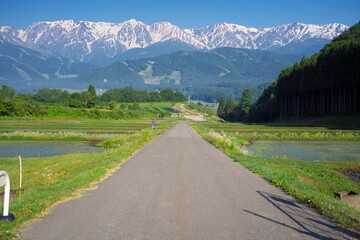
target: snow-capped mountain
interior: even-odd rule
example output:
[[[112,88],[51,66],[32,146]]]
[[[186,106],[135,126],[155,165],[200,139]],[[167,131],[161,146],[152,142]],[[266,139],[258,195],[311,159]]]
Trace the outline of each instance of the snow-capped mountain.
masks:
[[[17,29],[8,25],[0,27],[0,39],[7,42],[49,54],[57,55],[91,63],[95,59],[112,59],[124,52],[136,48],[145,48],[159,43],[176,42],[187,45],[195,49],[212,49],[222,47],[229,47],[265,50],[285,46],[295,42],[300,43],[314,39],[322,39],[329,41],[347,29],[348,27],[338,23],[319,25],[295,23],[269,28],[256,29],[229,23],[220,23],[197,29],[183,29],[168,22],[159,22],[148,25],[134,19],[119,23],[113,23],[67,20],[47,22],[36,22],[23,29]]]

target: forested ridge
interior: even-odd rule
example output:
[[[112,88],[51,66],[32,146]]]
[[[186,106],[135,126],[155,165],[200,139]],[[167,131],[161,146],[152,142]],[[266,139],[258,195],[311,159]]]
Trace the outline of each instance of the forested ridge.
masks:
[[[271,121],[280,118],[310,116],[318,116],[334,114],[351,114],[360,112],[360,23],[353,26],[347,31],[335,38],[332,42],[328,44],[318,53],[309,58],[303,57],[300,63],[296,63],[292,66],[282,70],[275,82],[266,89],[253,107],[249,110],[248,121]]]

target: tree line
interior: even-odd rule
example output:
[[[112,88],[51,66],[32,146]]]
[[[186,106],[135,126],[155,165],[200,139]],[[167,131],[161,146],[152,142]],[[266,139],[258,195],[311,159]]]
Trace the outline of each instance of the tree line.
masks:
[[[221,96],[219,101],[219,105],[217,111],[217,115],[221,118],[227,121],[234,122],[240,121],[245,122],[247,122],[249,118],[249,113],[253,103],[253,99],[252,94],[250,89],[245,89],[242,94],[239,103],[235,102],[232,95],[231,94],[226,102],[224,96]]]
[[[159,91],[137,90],[130,87],[123,87],[125,88],[110,89],[103,94],[100,98],[103,101],[108,102],[112,101],[121,102],[183,102],[187,100],[186,96],[182,92],[178,91],[175,92],[171,89],[166,88]]]
[[[301,61],[288,68],[283,69],[276,80],[266,89],[254,105],[252,105],[243,120],[251,122],[260,122],[273,121],[280,118],[312,116],[320,116],[338,114],[352,114],[360,112],[360,22],[337,37],[330,43],[328,44],[318,53],[309,58],[303,57]],[[228,121],[237,121],[241,120],[241,116],[245,116],[240,112],[246,109],[240,107],[241,103],[236,106],[230,97],[227,103],[220,99],[218,114]]]
[[[137,110],[139,106],[138,102],[181,102],[186,100],[186,97],[180,92],[175,92],[170,89],[164,89],[160,91],[156,91],[150,92],[146,90],[141,90],[139,91],[129,87],[117,89],[110,89],[100,96],[96,95],[96,90],[93,85],[89,85],[88,89],[85,91],[70,93],[66,90],[45,88],[38,90],[36,94],[15,94],[15,90],[11,87],[3,84],[0,90],[0,116],[39,116],[48,114],[49,108],[44,107],[44,104],[49,104],[52,106],[61,106],[82,109],[86,108],[91,109],[108,109],[112,110],[116,108],[117,103],[133,103],[128,105],[121,104],[120,108],[124,109],[126,107],[132,110]],[[99,112],[92,111],[93,115],[99,115]]]

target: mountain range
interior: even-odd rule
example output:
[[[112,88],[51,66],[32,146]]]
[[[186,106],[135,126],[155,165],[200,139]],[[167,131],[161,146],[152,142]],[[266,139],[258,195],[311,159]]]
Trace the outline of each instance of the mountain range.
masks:
[[[268,83],[274,80],[282,69],[300,60],[300,56],[288,54],[281,54],[269,51],[232,48],[217,48],[212,50],[193,51],[187,52],[181,51],[156,57],[130,60],[119,60],[108,66],[92,70],[80,75],[72,84],[82,86],[90,83],[100,88],[106,89],[111,88],[118,88],[129,86],[138,89],[149,89],[153,90],[167,88],[181,91],[194,98],[210,101],[214,101],[222,94],[226,95],[233,92],[236,96],[240,95],[245,88],[256,88],[259,84]]]
[[[228,23],[219,23],[196,29],[183,29],[169,22],[159,22],[148,25],[140,21],[132,19],[121,23],[113,23],[65,20],[46,22],[36,22],[23,29],[18,29],[8,25],[0,27],[0,39],[7,42],[29,48],[33,50],[52,55],[61,56],[75,60],[104,66],[116,60],[130,58],[152,57],[181,50],[182,51],[211,49],[226,47],[280,51],[284,53],[306,54],[308,55],[318,51],[325,44],[349,27],[336,23],[319,25],[296,23],[282,25],[270,28],[254,28]],[[157,51],[162,48],[161,52]]]
[[[0,40],[0,85],[3,84],[9,85],[14,87],[18,90],[23,90],[30,91],[38,89],[42,87],[67,87],[71,86],[72,82],[79,74],[95,68],[96,66],[87,63],[83,63],[58,56],[52,56],[48,54],[39,52]]]
[[[337,23],[318,25],[297,23],[268,28],[251,28],[229,23],[219,23],[196,29],[183,29],[168,22],[160,22],[149,25],[134,19],[121,23],[112,23],[66,20],[47,22],[36,22],[21,30],[8,25],[0,27],[0,84],[6,84],[26,92],[33,91],[43,87],[82,89],[93,83],[96,87],[105,89],[128,86],[154,90],[166,87],[182,91],[195,98],[214,101],[214,96],[233,92],[238,96],[244,88],[254,88],[258,85],[264,86],[274,80],[282,69],[299,60],[303,54],[308,56],[316,52],[349,27]]]

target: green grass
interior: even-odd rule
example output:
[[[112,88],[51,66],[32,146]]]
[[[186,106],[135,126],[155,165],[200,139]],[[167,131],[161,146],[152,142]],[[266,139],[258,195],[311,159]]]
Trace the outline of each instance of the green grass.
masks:
[[[27,132],[35,133],[42,133],[64,135],[68,134],[69,135],[79,133],[112,133],[117,134],[130,133],[139,131],[143,129],[151,129],[151,120],[131,121],[100,120],[96,121],[92,120],[78,121],[61,121],[45,120],[43,121],[39,120],[35,121],[31,120],[23,120],[19,121],[0,121],[0,132],[11,133],[20,133],[20,135]],[[163,121],[157,121],[157,123],[161,123]]]
[[[235,136],[239,138],[245,139],[249,141],[258,140],[314,140],[349,141],[360,141],[360,130],[353,130],[331,129],[324,127],[295,126],[285,126],[263,125],[252,125],[236,123],[204,123],[203,126],[209,129],[212,129],[217,132],[221,132]]]
[[[192,124],[193,128],[206,139],[235,160],[243,165],[247,168],[272,182],[276,186],[285,189],[289,194],[293,195],[303,203],[308,204],[322,214],[330,217],[339,223],[341,227],[360,233],[360,212],[350,207],[338,199],[334,197],[334,192],[343,190],[352,191],[360,194],[360,186],[354,182],[348,177],[340,173],[346,169],[360,169],[360,162],[339,162],[332,161],[317,162],[288,160],[280,158],[266,158],[247,155],[239,149],[236,145],[247,144],[245,140],[240,139],[226,133],[220,134],[221,130],[219,126],[216,130],[219,132],[215,132],[205,124],[199,126]],[[235,127],[252,128],[250,126],[234,124]],[[254,131],[266,126],[254,126]],[[217,134],[221,136],[214,139],[210,136]],[[228,124],[224,124],[228,128],[232,127]]]
[[[303,161],[287,160],[276,158],[266,158],[247,156],[241,156],[234,154],[230,154],[231,157],[249,169],[272,182],[275,186],[283,188],[290,194],[295,196],[303,203],[310,205],[322,214],[330,217],[339,222],[342,227],[360,232],[360,212],[350,207],[343,203],[338,199],[334,197],[334,192],[341,191],[353,191],[360,194],[360,187],[338,171],[342,169],[351,169],[360,167],[359,162],[309,162]]]
[[[0,135],[0,141],[17,141],[38,140],[55,140],[60,141],[58,140],[69,141],[85,141],[96,140],[100,138],[98,137],[93,137],[77,135],[56,134],[50,134],[52,135],[47,134],[37,133],[29,133],[25,132],[23,133],[18,133],[6,135]]]
[[[0,169],[7,171],[10,177],[12,190],[17,190],[17,196],[10,204],[10,212],[16,216],[16,220],[12,222],[0,222],[0,239],[12,239],[23,224],[33,218],[41,217],[52,205],[69,197],[75,197],[78,191],[91,187],[93,183],[99,181],[112,169],[116,168],[123,160],[128,158],[134,154],[138,149],[162,132],[172,126],[175,123],[164,123],[158,125],[156,130],[146,129],[137,132],[131,135],[126,134],[105,140],[103,146],[110,148],[105,153],[77,154],[65,155],[47,158],[35,158],[23,160],[23,187],[24,191],[20,194],[19,187],[19,164],[17,159],[0,159]],[[133,123],[126,123],[131,125]]]
[[[176,103],[172,102],[144,102],[142,103],[138,103],[140,107],[161,107],[159,108],[166,107],[174,107]],[[127,104],[134,104],[132,103],[124,103]],[[121,104],[120,102],[119,107]]]
[[[18,119],[27,120],[89,120],[93,119],[100,120],[127,120],[150,119],[161,119],[164,117],[160,114],[165,114],[172,115],[166,108],[174,107],[175,103],[166,102],[162,103],[138,103],[139,108],[134,109],[127,107],[135,103],[124,103],[124,109],[119,107],[123,104],[118,104],[113,110],[105,109],[72,108],[64,106],[60,106],[57,104],[48,104],[42,105],[43,109],[42,113],[32,113],[20,112],[22,113],[14,112],[8,116],[0,116],[0,120],[20,120]],[[152,108],[148,110],[144,107]]]
[[[360,129],[360,115],[338,115],[336,116],[316,117],[302,118],[286,119],[286,120],[273,123],[273,124],[278,125],[284,125],[282,124],[291,125],[305,125],[320,126],[324,126],[332,128],[339,128],[356,129]]]
[[[128,106],[133,106],[131,105],[136,104],[140,107],[138,108],[169,108],[173,107],[178,103],[170,102],[139,102],[137,103],[120,103],[116,104],[115,110],[116,109],[121,109],[122,104],[124,106],[126,107],[121,110],[129,110]]]
[[[282,132],[274,134],[265,134],[259,135],[255,132],[251,134],[247,135],[242,135],[241,138],[245,138],[249,141],[260,140],[312,140],[324,141],[322,140],[331,141],[360,141],[360,132],[348,131],[349,132],[343,131],[313,131],[299,132],[293,131],[291,132]]]

